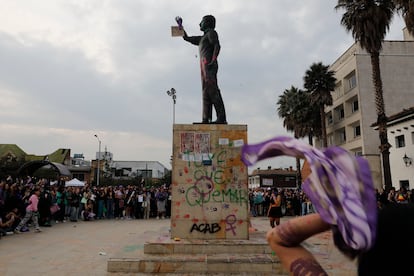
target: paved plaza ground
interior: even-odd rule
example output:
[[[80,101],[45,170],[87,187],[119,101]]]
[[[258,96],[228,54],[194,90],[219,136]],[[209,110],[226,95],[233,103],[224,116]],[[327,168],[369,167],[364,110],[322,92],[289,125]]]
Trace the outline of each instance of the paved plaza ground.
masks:
[[[127,274],[107,273],[107,262],[109,258],[139,258],[144,256],[143,250],[145,242],[160,241],[168,242],[170,238],[169,231],[171,221],[151,219],[149,220],[100,220],[87,222],[81,221],[56,224],[49,228],[44,227],[42,233],[35,233],[32,227],[30,232],[6,236],[0,239],[0,275],[8,276],[35,275],[106,275],[110,276]],[[356,275],[355,262],[351,262],[338,252],[334,246],[330,232],[325,232],[305,242],[305,246],[311,250],[318,258],[329,275],[348,276]],[[266,231],[271,228],[266,217],[254,217],[252,221],[253,226],[265,236]],[[281,222],[290,218],[284,217]]]

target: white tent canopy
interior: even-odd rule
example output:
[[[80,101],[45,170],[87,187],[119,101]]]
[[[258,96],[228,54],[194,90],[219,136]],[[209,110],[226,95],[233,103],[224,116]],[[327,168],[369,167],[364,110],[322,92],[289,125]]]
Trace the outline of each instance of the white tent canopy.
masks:
[[[83,187],[85,184],[85,182],[81,181],[76,178],[73,179],[65,182],[65,187],[74,186],[78,187],[81,186]]]
[[[52,184],[52,186],[57,184],[58,182],[56,179],[55,181],[51,181],[50,184],[51,186]]]

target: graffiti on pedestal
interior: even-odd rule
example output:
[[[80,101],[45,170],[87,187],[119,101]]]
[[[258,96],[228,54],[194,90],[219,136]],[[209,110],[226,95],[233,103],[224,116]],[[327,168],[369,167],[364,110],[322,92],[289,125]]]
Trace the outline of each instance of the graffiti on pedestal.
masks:
[[[249,204],[246,175],[244,165],[240,160],[239,149],[244,143],[242,139],[232,140],[228,138],[219,138],[212,147],[210,133],[189,132],[179,133],[180,144],[178,158],[186,163],[180,163],[175,188],[176,193],[175,212],[175,219],[191,222],[188,226],[189,233],[229,235],[237,236],[237,226],[246,224],[248,204]]]

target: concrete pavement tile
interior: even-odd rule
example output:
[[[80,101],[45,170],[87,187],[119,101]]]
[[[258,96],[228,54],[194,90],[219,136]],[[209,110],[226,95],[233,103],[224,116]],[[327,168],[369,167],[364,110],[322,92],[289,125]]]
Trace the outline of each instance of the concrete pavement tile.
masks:
[[[107,272],[108,260],[112,258],[130,258],[135,259],[144,257],[144,244],[153,241],[165,243],[172,243],[169,233],[170,220],[100,220],[87,222],[83,221],[60,223],[48,228],[43,228],[43,233],[35,233],[32,228],[30,232],[17,235],[4,236],[0,241],[0,275],[9,276],[31,275],[35,276],[40,275],[130,275],[124,274]],[[330,231],[309,239],[307,243],[318,259],[330,275],[356,275],[356,263],[348,260],[334,247]],[[253,227],[259,230],[250,234],[251,240],[241,242],[246,243],[251,241],[264,240],[266,233],[270,228],[267,218],[263,217],[252,218]],[[284,270],[277,267],[277,263],[273,263],[274,272],[281,275],[285,274]],[[184,264],[200,268],[205,269],[196,262],[188,262]],[[282,223],[289,218],[283,217]],[[267,254],[271,255],[270,246]],[[202,241],[198,240],[197,244],[202,244]]]

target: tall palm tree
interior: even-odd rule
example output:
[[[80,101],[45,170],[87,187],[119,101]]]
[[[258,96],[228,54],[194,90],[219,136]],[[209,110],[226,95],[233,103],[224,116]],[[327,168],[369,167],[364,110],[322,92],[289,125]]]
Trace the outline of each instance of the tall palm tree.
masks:
[[[293,132],[296,138],[302,138],[308,135],[309,139],[309,143],[312,144],[312,136],[321,137],[321,132],[319,108],[315,109],[315,105],[312,106],[309,94],[291,85],[291,88],[284,91],[282,95],[280,95],[277,103],[278,107],[277,109],[279,117],[284,119],[283,124],[286,129]]]
[[[321,124],[321,134],[323,145],[323,147],[327,147],[327,143],[326,126],[325,106],[331,106],[333,103],[333,99],[331,94],[335,89],[336,83],[336,79],[334,76],[334,72],[329,70],[329,66],[321,64],[323,63],[321,62],[317,63],[313,63],[310,68],[305,72],[304,81],[304,86],[306,90],[310,93],[311,97],[311,103],[315,105],[319,108]]]
[[[360,45],[362,49],[364,49],[369,53],[371,61],[373,82],[375,89],[375,101],[377,116],[377,123],[379,128],[380,150],[382,155],[384,179],[384,184],[387,191],[392,187],[389,157],[389,151],[390,145],[387,136],[387,118],[385,112],[385,106],[383,96],[383,88],[380,68],[379,55],[382,48],[382,43],[389,28],[395,10],[395,6],[392,0],[339,0],[335,9],[346,9],[341,19],[341,23]]]
[[[283,118],[283,124],[286,129],[293,132],[295,138],[300,138],[308,136],[311,143],[313,134],[319,135],[320,131],[319,120],[319,110],[314,108],[314,105],[311,104],[309,94],[291,85],[291,88],[284,91],[282,95],[280,95],[277,104],[278,117]],[[296,157],[297,183],[298,188],[301,183],[301,174],[300,159]]]
[[[395,0],[393,1],[396,7],[397,11],[401,13],[404,19],[407,28],[409,32],[413,35],[414,35],[414,1],[412,0]]]

